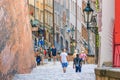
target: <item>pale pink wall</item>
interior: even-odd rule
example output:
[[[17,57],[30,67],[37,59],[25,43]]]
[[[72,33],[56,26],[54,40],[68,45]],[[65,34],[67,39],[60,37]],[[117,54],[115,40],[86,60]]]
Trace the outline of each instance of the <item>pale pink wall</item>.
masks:
[[[112,45],[112,40],[113,36],[112,38],[113,33],[112,35],[113,29],[114,14],[115,13],[114,10],[114,0],[99,0],[102,1],[102,5],[100,6],[102,9],[102,18],[101,16],[102,20],[101,18],[102,22],[102,25],[100,21],[100,25],[97,27],[101,27],[101,29],[99,33],[100,35],[100,50],[99,55],[100,53],[99,58],[99,62],[101,67],[104,61],[105,62],[112,62],[113,61],[112,58],[112,54],[113,50]]]

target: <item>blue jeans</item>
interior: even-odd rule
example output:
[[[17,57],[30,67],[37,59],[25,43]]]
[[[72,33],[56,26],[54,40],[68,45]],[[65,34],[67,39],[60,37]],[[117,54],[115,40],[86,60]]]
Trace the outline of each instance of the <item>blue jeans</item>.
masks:
[[[76,66],[76,72],[81,72],[81,66]]]

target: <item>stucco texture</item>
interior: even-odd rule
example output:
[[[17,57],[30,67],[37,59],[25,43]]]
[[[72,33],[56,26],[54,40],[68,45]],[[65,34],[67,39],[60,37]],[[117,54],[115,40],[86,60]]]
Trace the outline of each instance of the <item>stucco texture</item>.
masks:
[[[0,0],[0,80],[11,80],[13,75],[17,73],[26,73],[30,72],[35,65],[33,50],[32,43],[32,35],[30,27],[29,20],[28,11],[27,0]]]

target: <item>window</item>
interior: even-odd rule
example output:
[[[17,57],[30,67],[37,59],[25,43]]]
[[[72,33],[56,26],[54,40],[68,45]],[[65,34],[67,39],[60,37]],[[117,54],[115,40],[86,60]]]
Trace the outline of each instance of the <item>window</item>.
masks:
[[[58,19],[59,25],[58,23],[59,27],[61,23],[59,22],[61,22],[60,19],[60,15],[58,15]]]
[[[57,33],[56,36],[57,43],[59,43],[59,33]]]
[[[78,5],[77,8],[77,17],[80,22],[81,14],[81,9]]]
[[[59,25],[59,15],[57,15],[57,25]]]
[[[55,24],[57,24],[57,14],[55,12],[54,16]]]
[[[47,18],[48,22],[47,24],[50,25],[50,14],[48,12],[48,20]]]
[[[66,8],[69,9],[69,2],[70,1],[66,0]]]
[[[45,23],[47,20],[47,13],[45,12],[44,16],[45,14]]]
[[[61,1],[61,5],[63,5],[63,0],[59,0]]]
[[[43,11],[40,11],[40,22],[44,23],[43,22]]]
[[[71,0],[71,13],[73,10],[73,1]]]
[[[46,4],[47,5],[51,7],[53,6],[53,0],[44,0],[47,1]]]
[[[43,4],[43,0],[40,0],[40,3]]]
[[[49,43],[51,39],[51,34],[49,32]]]
[[[39,12],[38,13],[39,9],[37,8],[35,8],[35,17],[38,21],[39,20],[39,16],[38,18]]]
[[[53,26],[53,16],[54,15],[50,14],[50,20],[49,18],[50,24],[50,26]]]
[[[63,3],[63,7],[66,8],[66,0],[64,0]]]
[[[73,15],[77,14],[76,13],[76,4],[73,0]]]
[[[69,48],[68,44],[68,41],[66,39],[66,48],[67,52]]]

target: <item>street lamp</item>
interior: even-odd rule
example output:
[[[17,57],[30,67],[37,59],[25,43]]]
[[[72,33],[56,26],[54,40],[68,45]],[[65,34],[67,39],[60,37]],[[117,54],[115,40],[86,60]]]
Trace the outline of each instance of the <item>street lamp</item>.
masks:
[[[71,34],[72,36],[70,46],[71,44],[71,49],[72,55],[74,53],[75,45],[75,40],[73,39],[74,35],[74,30],[75,32],[74,27],[72,27],[71,30]]]
[[[75,29],[74,31],[74,27],[71,28],[72,39],[73,39],[74,33]]]
[[[84,15],[84,19],[87,24],[88,37],[88,55],[90,55],[91,51],[90,50],[90,46],[89,42],[90,38],[89,27],[90,27],[89,24],[91,22],[93,14],[93,10],[90,6],[90,4],[89,0],[88,0],[87,5],[83,11]]]
[[[87,30],[89,27],[89,23],[91,22],[93,14],[93,10],[90,6],[90,4],[89,0],[88,1],[86,8],[83,10],[84,15],[84,19],[87,24]]]
[[[75,42],[72,38],[72,41],[70,42],[71,50],[72,55],[73,54],[75,49],[74,45],[75,47]]]

